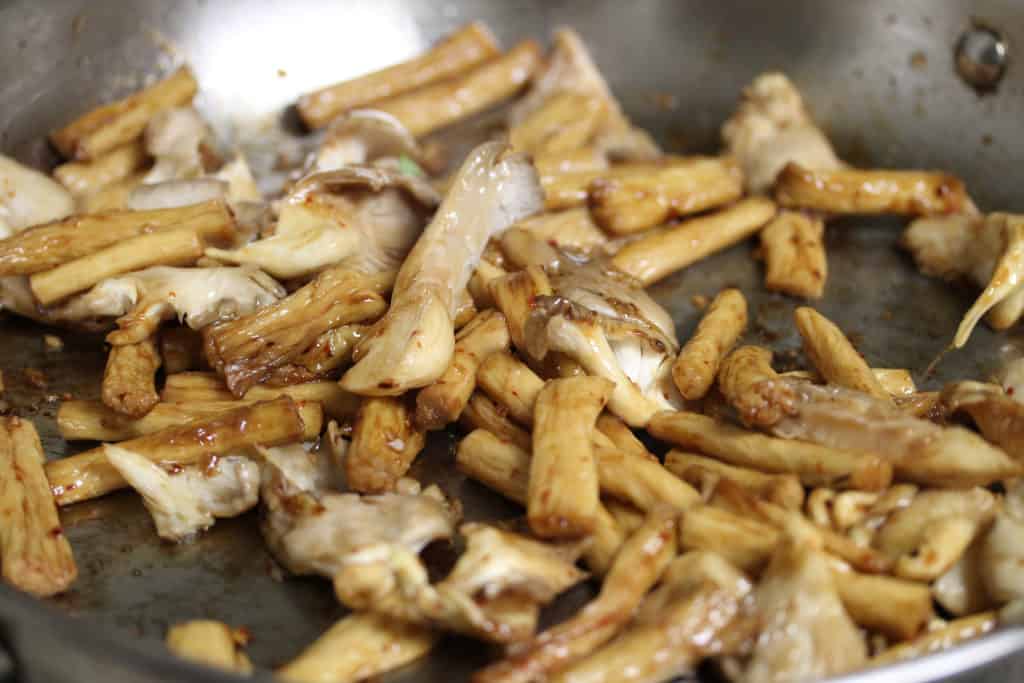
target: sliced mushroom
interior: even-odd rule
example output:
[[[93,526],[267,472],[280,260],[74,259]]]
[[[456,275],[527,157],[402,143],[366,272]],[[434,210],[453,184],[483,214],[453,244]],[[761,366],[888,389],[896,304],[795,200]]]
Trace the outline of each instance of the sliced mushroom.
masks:
[[[352,165],[363,165],[381,158],[400,158],[404,156],[414,161],[421,159],[422,152],[415,138],[398,119],[388,113],[375,110],[353,110],[335,119],[331,124],[317,153],[313,168],[314,173],[339,169]]]
[[[27,167],[6,156],[0,155],[0,239],[6,238],[31,226],[58,220],[70,215],[74,210],[74,200],[70,193],[61,185],[42,173]]]
[[[828,139],[815,123],[806,108],[801,94],[784,74],[773,72],[760,75],[744,89],[741,102],[735,113],[722,127],[722,136],[728,151],[739,160],[743,170],[747,190],[752,193],[761,193],[771,188],[779,172],[791,161],[803,167],[816,170],[835,170],[844,165],[836,155]]]
[[[194,178],[172,178],[156,182],[143,183],[131,190],[126,203],[127,209],[146,210],[181,207],[216,199],[224,199],[243,218],[257,208],[262,212],[266,207],[244,155],[238,155],[235,159],[221,167],[217,172]]]
[[[396,552],[401,551],[416,554],[432,541],[451,537],[454,532],[452,516],[444,504],[426,492],[419,495],[389,494],[369,496],[325,492],[318,496],[296,488],[279,468],[271,466],[264,473],[261,495],[266,512],[263,522],[263,535],[275,557],[288,569],[297,574],[318,574],[332,579],[363,553]]]
[[[144,178],[144,183],[157,183],[169,180],[196,178],[205,175],[213,143],[213,132],[209,125],[193,107],[179,107],[160,111],[155,114],[147,126],[144,135],[146,151],[155,158],[155,163]]]
[[[950,414],[961,412],[967,413],[987,440],[1001,447],[1010,455],[1019,461],[1024,462],[1024,403],[1019,402],[1009,395],[998,385],[966,381],[949,385],[943,389],[940,400],[943,412]]]
[[[819,680],[854,670],[864,665],[867,659],[867,648],[863,637],[842,605],[827,559],[811,538],[790,536],[780,544],[754,593],[755,611],[763,625],[755,643],[751,659],[740,679],[744,683],[778,683]]]
[[[374,611],[406,621],[429,624],[500,642],[522,641],[534,634],[539,606],[546,604],[562,592],[585,578],[586,574],[573,565],[583,545],[551,546],[519,535],[481,524],[467,524],[459,530],[467,538],[467,547],[447,578],[431,586],[425,567],[412,552],[394,547],[366,551],[351,559],[335,578],[335,588],[342,602],[353,609]]]
[[[458,295],[465,289],[489,239],[519,220],[539,210],[543,203],[542,192],[533,167],[522,157],[506,155],[505,144],[485,143],[472,152],[458,173],[448,195],[402,265],[394,289],[390,308],[369,339],[368,352],[343,376],[342,385],[350,391],[365,395],[398,395],[411,388],[422,387],[436,380],[448,366],[455,346],[453,322]]]
[[[207,256],[224,262],[255,265],[276,277],[285,279],[305,277],[345,260],[353,267],[368,272],[377,272],[398,267],[421,232],[427,216],[440,201],[429,183],[395,171],[367,166],[348,166],[342,169],[309,175],[297,184],[282,206],[274,235],[253,242],[236,250],[206,249]]]
[[[891,403],[858,391],[832,386],[820,386],[798,379],[782,377],[768,380],[757,390],[760,395],[786,397],[778,407],[779,420],[771,425],[762,425],[771,433],[780,437],[812,442],[843,450],[876,453],[891,462],[898,476],[906,480],[943,488],[961,488],[987,484],[1018,475],[1022,472],[1021,464],[973,432],[958,426],[943,426],[905,414]]]
[[[681,404],[671,376],[671,366],[676,348],[665,344],[658,336],[650,333],[650,326],[636,325],[599,315],[587,308],[562,297],[537,297],[526,331],[529,352],[537,360],[543,359],[550,350],[565,353],[582,365],[587,372],[613,381],[616,385],[607,408],[631,426],[643,427],[658,411],[678,409]]]
[[[149,337],[161,322],[175,317],[196,330],[217,321],[250,313],[282,298],[286,292],[276,281],[255,268],[192,268],[154,267],[123,276],[104,280],[87,292],[46,313],[56,319],[73,321],[118,318],[120,343],[129,343]]]
[[[226,198],[228,193],[228,182],[212,178],[172,179],[154,183],[144,183],[135,188],[128,197],[126,208],[134,210],[148,210],[174,208],[197,204],[212,200]]]
[[[1024,241],[1024,216],[1004,213],[993,213],[981,218],[973,210],[952,216],[918,219],[908,227],[902,239],[903,245],[908,249],[923,272],[949,279],[965,279],[983,288],[983,292],[965,315],[954,336],[953,348],[962,348],[979,320],[986,315],[988,323],[996,330],[1006,329],[1018,321],[1024,312]]]
[[[229,456],[212,460],[207,467],[189,466],[171,473],[139,454],[109,443],[103,448],[108,460],[143,498],[145,506],[152,516],[159,536],[164,539],[177,542],[188,540],[197,533],[210,527],[216,518],[227,518],[242,514],[257,505],[260,482],[260,467],[246,456]]]

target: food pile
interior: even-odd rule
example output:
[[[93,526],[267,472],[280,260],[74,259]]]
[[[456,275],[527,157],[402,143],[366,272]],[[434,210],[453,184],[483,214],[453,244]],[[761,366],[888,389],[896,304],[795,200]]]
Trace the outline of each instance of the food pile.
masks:
[[[717,292],[688,340],[644,288],[725,248],[757,237],[766,289],[810,301],[822,298],[829,273],[823,235],[829,220],[846,215],[906,215],[904,245],[925,275],[971,282],[983,291],[950,341],[961,348],[980,319],[1005,330],[1024,314],[1024,216],[979,212],[959,179],[943,171],[855,169],[838,157],[792,83],[778,72],[755,78],[722,128],[723,152],[713,157],[671,156],[629,121],[574,31],[558,30],[547,54],[532,40],[502,52],[486,27],[470,23],[413,60],[302,96],[296,108],[310,131],[308,156],[285,170],[280,190],[268,193],[243,154],[225,151],[192,101],[199,87],[189,68],[80,117],[50,136],[65,160],[50,176],[0,156],[0,307],[48,325],[106,332],[109,355],[98,400],[66,399],[57,414],[62,437],[100,445],[47,463],[33,423],[24,417],[0,417],[0,552],[4,580],[25,592],[48,597],[72,586],[77,570],[57,509],[131,487],[141,495],[160,539],[185,544],[221,519],[257,508],[267,548],[289,574],[324,576],[349,614],[276,673],[288,681],[357,681],[384,673],[426,656],[446,632],[503,645],[503,655],[473,676],[474,683],[669,681],[707,661],[740,683],[818,680],[947,648],[1020,618],[1024,595],[1024,365],[1014,363],[994,382],[968,378],[932,393],[917,390],[908,368],[871,368],[837,325],[807,305],[793,316],[808,364],[800,371],[778,372],[770,348],[740,344],[748,323],[747,299],[734,287]],[[523,508],[522,519],[462,523],[460,502],[408,475],[430,431],[457,432],[457,469]],[[174,626],[167,645],[181,656],[240,673],[251,671],[242,630],[203,619]],[[432,135],[506,102],[503,132],[470,152],[450,174]],[[600,581],[597,596],[566,621],[539,631],[540,611],[573,585]],[[442,577],[429,573],[421,553],[437,542],[462,550]]]

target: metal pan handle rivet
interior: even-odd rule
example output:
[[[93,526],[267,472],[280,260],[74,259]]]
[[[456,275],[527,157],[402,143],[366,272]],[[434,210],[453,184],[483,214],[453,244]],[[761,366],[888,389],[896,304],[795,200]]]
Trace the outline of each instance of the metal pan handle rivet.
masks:
[[[1004,36],[997,30],[989,26],[977,22],[962,33],[956,44],[955,51],[955,62],[957,73],[966,83],[979,92],[988,92],[994,90],[1005,73],[1008,60],[1008,44]]]

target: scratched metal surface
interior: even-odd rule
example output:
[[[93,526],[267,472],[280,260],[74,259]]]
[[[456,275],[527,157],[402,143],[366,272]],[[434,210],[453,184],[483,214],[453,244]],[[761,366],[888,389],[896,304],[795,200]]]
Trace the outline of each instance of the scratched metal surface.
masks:
[[[202,88],[201,107],[242,143],[275,129],[277,112],[302,91],[413,55],[445,31],[473,17],[487,20],[506,44],[565,23],[580,29],[629,112],[674,152],[714,150],[718,126],[734,105],[739,88],[762,69],[781,67],[795,77],[846,159],[863,164],[949,168],[963,177],[982,208],[1024,209],[1013,179],[1024,145],[1016,130],[1024,115],[1024,70],[1012,68],[997,94],[980,99],[952,73],[951,45],[972,16],[983,16],[1024,45],[1019,10],[1011,0],[883,3],[794,1],[763,3],[509,1],[499,2],[399,0],[276,3],[271,0],[34,3],[29,0],[0,0],[0,150],[41,166],[53,161],[41,138],[47,130],[96,104],[129,91],[173,61],[159,46],[169,44],[196,67]],[[62,512],[82,573],[73,591],[43,607],[0,587],[0,640],[14,650],[22,681],[143,681],[232,680],[169,659],[158,645],[169,623],[209,616],[251,629],[250,655],[258,666],[269,669],[291,658],[342,614],[324,581],[276,578],[252,515],[220,523],[190,546],[160,544],[137,498],[122,493]],[[945,347],[972,294],[920,276],[896,246],[899,222],[850,220],[828,226],[829,275],[822,311],[846,330],[872,365],[922,370]],[[56,433],[52,417],[60,396],[95,397],[105,356],[99,338],[63,332],[64,351],[46,352],[39,327],[8,317],[0,319],[0,358],[9,409],[37,421],[49,458],[72,452]],[[715,256],[656,285],[651,292],[671,312],[684,339],[699,318],[690,298],[738,285],[752,302],[751,340],[776,348],[786,363],[802,364],[791,316],[795,301],[762,291],[760,267],[745,244]],[[965,671],[955,681],[985,683],[1024,678],[1020,660],[1001,659],[1023,643],[1020,632],[1007,632],[977,647],[960,649],[952,659],[900,671],[900,681],[938,681],[949,671]],[[516,516],[517,511],[453,471],[453,434],[438,435],[416,465],[416,473],[462,499],[470,519]],[[947,358],[925,388],[959,377],[984,377],[1024,345],[1020,333],[997,335],[980,326],[967,349]],[[486,646],[452,638],[426,661],[386,678],[390,681],[464,681],[490,654]],[[585,586],[554,607],[553,619],[587,598]],[[48,386],[33,386],[24,370],[42,369]]]

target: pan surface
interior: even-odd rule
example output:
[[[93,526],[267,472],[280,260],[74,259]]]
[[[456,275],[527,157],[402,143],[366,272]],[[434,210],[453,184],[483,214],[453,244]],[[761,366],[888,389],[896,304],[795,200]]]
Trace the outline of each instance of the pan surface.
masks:
[[[411,56],[451,29],[471,19],[486,20],[506,45],[526,36],[544,38],[557,25],[579,29],[628,112],[673,152],[714,151],[720,123],[729,114],[743,85],[762,70],[783,69],[798,84],[843,157],[858,165],[945,168],[966,179],[971,194],[983,209],[1024,210],[1014,179],[1024,143],[1016,128],[1024,116],[1024,70],[1011,67],[996,93],[981,97],[957,78],[952,47],[973,16],[1001,29],[1012,44],[1024,44],[1024,9],[1011,0],[915,2],[780,0],[772,3],[652,1],[639,2],[359,0],[335,1],[212,0],[37,3],[29,0],[0,0],[0,151],[41,166],[53,162],[44,140],[45,132],[96,105],[130,91],[180,58],[194,65],[201,87],[200,109],[242,145],[276,138],[280,110],[301,92]],[[0,638],[14,654],[21,681],[233,680],[174,661],[159,646],[169,624],[205,616],[248,627],[253,636],[249,652],[256,665],[272,668],[290,659],[342,614],[326,581],[280,577],[263,546],[253,515],[221,522],[189,546],[160,544],[137,497],[127,492],[67,509],[62,516],[81,571],[76,586],[46,609],[0,586]],[[830,224],[827,236],[830,278],[820,309],[847,331],[872,365],[922,371],[946,345],[973,295],[919,275],[906,255],[896,249],[900,222],[851,220]],[[105,355],[100,337],[63,332],[64,351],[46,352],[39,327],[7,316],[0,321],[0,360],[11,410],[37,421],[49,458],[73,452],[57,435],[52,417],[61,397],[96,398]],[[761,268],[745,244],[715,256],[656,285],[650,292],[672,313],[682,339],[688,336],[699,317],[690,297],[740,286],[752,304],[750,340],[770,346],[802,365],[791,315],[795,301],[763,292]],[[1024,632],[1009,630],[944,655],[908,664],[889,680],[991,682],[1023,679]],[[515,516],[518,512],[452,471],[454,436],[441,433],[419,460],[413,473],[462,499],[470,520]],[[926,389],[958,377],[984,378],[1008,356],[1024,354],[1024,335],[1013,331],[999,336],[980,326],[966,349],[946,358]],[[459,681],[487,659],[487,647],[452,638],[427,660],[386,680]],[[585,586],[554,607],[562,613],[589,596]],[[46,387],[30,382],[24,369],[43,370]],[[851,683],[880,680],[871,674],[850,677]]]

